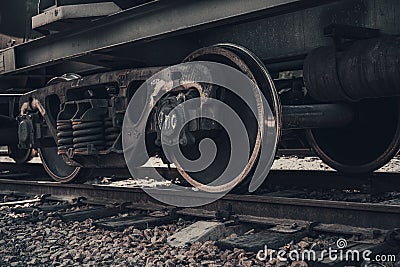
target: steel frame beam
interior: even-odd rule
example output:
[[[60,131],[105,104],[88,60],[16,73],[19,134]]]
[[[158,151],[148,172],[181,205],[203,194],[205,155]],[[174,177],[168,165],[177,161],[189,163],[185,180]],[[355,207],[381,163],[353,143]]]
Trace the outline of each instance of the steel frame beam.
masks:
[[[14,54],[14,62],[0,71],[0,76],[7,74],[13,74],[55,64],[63,61],[75,59],[96,52],[106,52],[124,44],[153,39],[159,39],[237,22],[252,19],[279,14],[340,0],[254,0],[250,1],[236,0],[210,0],[194,1],[174,0],[172,1],[155,1],[117,13],[90,23],[85,28],[75,29],[35,40],[12,48],[1,53]]]

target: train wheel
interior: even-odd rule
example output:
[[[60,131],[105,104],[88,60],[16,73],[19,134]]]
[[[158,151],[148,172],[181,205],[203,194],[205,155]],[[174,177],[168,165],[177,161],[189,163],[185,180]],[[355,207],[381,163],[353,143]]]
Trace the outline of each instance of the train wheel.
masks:
[[[33,153],[34,153],[32,149],[20,149],[16,146],[9,146],[8,148],[9,152],[9,156],[18,164],[22,164],[27,162],[31,160],[33,157]]]
[[[58,182],[64,183],[79,182],[84,182],[90,178],[91,171],[90,169],[86,169],[79,167],[69,166],[57,152],[57,147],[44,147],[39,149],[39,154],[43,165],[46,171],[51,177],[53,179]]]
[[[242,190],[244,186],[248,184],[249,179],[258,163],[262,144],[262,134],[258,121],[263,123],[266,121],[263,107],[262,93],[270,106],[276,123],[275,128],[276,132],[274,143],[274,150],[278,141],[280,129],[280,106],[277,94],[272,80],[264,66],[251,52],[242,47],[230,44],[221,44],[197,50],[186,58],[184,62],[204,61],[215,62],[224,64],[234,68],[245,74],[257,85],[260,90],[256,90],[253,88],[243,88],[252,91],[253,103],[257,103],[257,114],[254,114],[244,101],[236,94],[228,90],[224,90],[224,96],[222,101],[234,110],[244,124],[246,129],[250,146],[250,153],[246,159],[247,163],[244,168],[238,167],[235,171],[236,174],[228,182],[224,181],[220,183],[216,181],[226,169],[230,159],[231,153],[231,145],[228,134],[225,130],[221,130],[217,133],[214,132],[206,133],[206,137],[200,133],[201,138],[197,138],[195,144],[181,147],[181,153],[186,159],[197,160],[205,151],[199,151],[200,142],[205,138],[213,139],[216,149],[216,154],[212,163],[206,169],[199,171],[187,171],[180,167],[179,160],[172,156],[173,160],[183,178],[193,186],[209,192],[222,192],[227,191],[233,188]]]
[[[400,100],[397,98],[387,98],[381,99],[365,100],[353,105],[358,114],[355,120],[351,124],[344,128],[328,129],[311,129],[306,132],[307,139],[310,145],[317,155],[327,164],[331,167],[339,171],[347,173],[365,173],[373,171],[381,167],[391,160],[398,153],[400,146]]]

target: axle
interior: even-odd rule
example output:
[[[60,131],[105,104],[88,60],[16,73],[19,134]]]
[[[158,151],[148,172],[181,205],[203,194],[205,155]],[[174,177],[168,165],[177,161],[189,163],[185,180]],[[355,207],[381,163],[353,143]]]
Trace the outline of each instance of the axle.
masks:
[[[300,129],[323,128],[338,128],[343,127],[347,125],[352,122],[356,115],[350,105],[342,104],[315,104],[313,105],[300,105],[296,106],[290,105],[282,105],[282,129]]]

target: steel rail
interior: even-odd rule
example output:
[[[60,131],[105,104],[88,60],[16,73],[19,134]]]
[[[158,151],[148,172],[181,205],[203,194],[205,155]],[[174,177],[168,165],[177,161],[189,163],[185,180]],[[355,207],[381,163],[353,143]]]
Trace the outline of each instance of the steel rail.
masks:
[[[384,229],[392,229],[400,226],[400,205],[389,205],[318,200],[277,197],[270,197],[250,195],[235,195],[229,194],[213,203],[201,207],[201,209],[212,211],[218,211],[230,209],[236,214],[241,215],[290,219],[301,220],[313,222],[341,224],[359,227],[368,227]],[[23,192],[40,195],[45,194],[50,194],[54,197],[64,197],[68,198],[84,196],[89,199],[101,199],[113,202],[131,202],[137,204],[152,204],[163,205],[152,198],[139,188],[131,188],[108,186],[95,185],[61,184],[53,182],[43,182],[19,181],[4,179],[0,179],[0,185],[1,191],[12,192]],[[180,196],[186,198],[189,203],[194,200],[190,189]],[[172,198],[170,189],[159,189],[159,194],[167,194]]]
[[[314,189],[354,190],[358,190],[362,193],[375,193],[395,191],[400,191],[400,173],[377,172],[366,174],[345,174],[334,171],[304,170],[271,170],[263,186],[276,186],[292,188],[296,187]],[[0,179],[8,179],[12,177],[19,180],[42,181],[51,181],[41,163],[33,163],[17,164],[9,162],[0,162],[0,171],[8,171],[0,175]],[[127,169],[94,169],[94,176],[109,177],[113,177],[112,180],[123,180],[132,176]],[[156,167],[158,173],[167,179],[174,179],[181,176],[175,168],[160,167]],[[152,177],[152,167],[141,167],[137,169],[136,178]],[[20,170],[24,170],[23,174]]]

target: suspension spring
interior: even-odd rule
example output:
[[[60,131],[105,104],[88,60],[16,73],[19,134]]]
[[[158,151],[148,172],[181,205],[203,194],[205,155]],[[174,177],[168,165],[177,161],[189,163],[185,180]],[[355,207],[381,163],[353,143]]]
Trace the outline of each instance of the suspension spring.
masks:
[[[73,147],[73,133],[72,122],[69,120],[58,120],[57,123],[57,141],[58,151],[62,153],[69,149]]]
[[[73,149],[85,149],[89,147],[87,146],[92,146],[98,150],[103,149],[105,144],[104,136],[103,121],[72,121],[73,137]]]
[[[110,147],[113,145],[120,133],[120,129],[116,127],[113,127],[113,124],[111,119],[106,119],[105,122],[105,141],[106,147]]]

